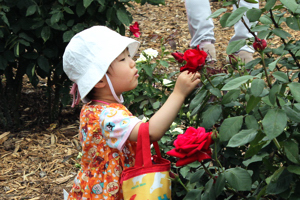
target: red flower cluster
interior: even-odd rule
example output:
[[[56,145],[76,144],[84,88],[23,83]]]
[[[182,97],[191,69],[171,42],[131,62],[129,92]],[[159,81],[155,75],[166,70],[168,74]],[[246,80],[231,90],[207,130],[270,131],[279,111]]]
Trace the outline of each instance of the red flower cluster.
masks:
[[[133,26],[132,24],[129,28],[130,28],[130,32],[136,37],[139,37],[140,35],[139,25],[138,22],[135,22]]]
[[[185,51],[184,54],[177,52],[170,54],[180,63],[184,63],[182,62],[186,61],[186,64],[180,68],[180,72],[187,70],[190,72],[194,73],[202,69],[202,68],[205,64],[206,58],[207,58],[207,54],[206,52],[199,49],[199,44],[196,49],[190,49]]]
[[[211,137],[212,132],[205,132],[205,130],[202,126],[197,129],[193,128],[194,127],[189,127],[184,134],[180,134],[174,142],[175,149],[173,149],[167,152],[167,155],[173,156],[178,158],[180,159],[176,162],[176,166],[181,166],[197,161],[201,162],[203,160],[207,159],[211,159],[212,152],[209,146],[213,143],[213,141]]]
[[[253,44],[254,49],[259,52],[265,49],[267,45],[267,43],[265,39],[260,39],[256,37],[255,38],[255,42]]]

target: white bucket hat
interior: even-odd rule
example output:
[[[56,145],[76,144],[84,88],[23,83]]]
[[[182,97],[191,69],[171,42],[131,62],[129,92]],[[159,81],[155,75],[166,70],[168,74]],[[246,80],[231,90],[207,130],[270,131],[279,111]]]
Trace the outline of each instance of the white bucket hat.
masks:
[[[128,47],[129,53],[132,58],[135,55],[139,47],[140,43],[133,39],[123,36],[116,32],[104,26],[94,26],[76,34],[70,41],[65,50],[63,57],[63,69],[69,78],[71,80],[77,84],[81,100],[85,103],[91,101],[86,96],[93,88],[105,75],[111,63]],[[116,96],[108,76],[106,76],[112,93],[117,101],[121,103],[123,99],[121,100]]]

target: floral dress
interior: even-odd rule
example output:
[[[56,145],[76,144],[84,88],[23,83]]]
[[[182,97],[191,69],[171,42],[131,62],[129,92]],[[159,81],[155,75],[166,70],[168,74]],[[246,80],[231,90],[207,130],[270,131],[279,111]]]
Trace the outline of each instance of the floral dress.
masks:
[[[134,166],[134,162],[136,143],[127,140],[133,128],[140,120],[129,112],[126,107],[121,104],[115,104],[103,105],[91,105],[87,104],[83,106],[80,116],[80,126],[79,135],[82,146],[82,151],[83,155],[81,161],[81,168],[76,177],[72,188],[69,194],[68,200],[101,200],[105,199],[112,200],[119,200],[123,199],[122,191],[120,187],[120,176],[122,171],[127,168]]]

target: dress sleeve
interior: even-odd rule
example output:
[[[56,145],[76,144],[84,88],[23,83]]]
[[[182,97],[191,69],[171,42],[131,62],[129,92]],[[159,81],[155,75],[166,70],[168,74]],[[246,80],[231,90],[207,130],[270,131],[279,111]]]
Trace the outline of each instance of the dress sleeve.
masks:
[[[106,141],[106,143],[109,147],[114,148],[118,148],[116,149],[122,150],[124,145],[130,134],[132,130],[135,126],[137,123],[141,122],[141,120],[134,116],[127,110],[120,109],[116,108],[108,107],[102,111],[99,118],[100,122],[100,126],[102,134]]]

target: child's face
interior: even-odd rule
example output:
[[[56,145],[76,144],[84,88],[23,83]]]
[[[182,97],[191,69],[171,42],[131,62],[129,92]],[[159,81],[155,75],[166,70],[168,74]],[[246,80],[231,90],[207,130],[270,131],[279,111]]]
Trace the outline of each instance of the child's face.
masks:
[[[138,76],[138,71],[135,66],[135,63],[130,56],[129,52],[126,48],[111,64],[111,65],[108,70],[108,74],[111,81],[113,85],[115,91],[118,95],[122,93],[123,92],[131,90],[135,88],[138,84],[138,80],[139,74]]]

